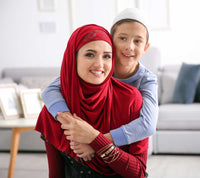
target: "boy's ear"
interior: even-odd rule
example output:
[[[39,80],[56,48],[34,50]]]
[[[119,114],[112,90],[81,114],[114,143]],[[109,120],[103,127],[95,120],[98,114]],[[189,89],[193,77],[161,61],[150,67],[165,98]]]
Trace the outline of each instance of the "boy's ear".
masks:
[[[145,45],[144,52],[146,52],[150,46],[150,43],[148,43]]]

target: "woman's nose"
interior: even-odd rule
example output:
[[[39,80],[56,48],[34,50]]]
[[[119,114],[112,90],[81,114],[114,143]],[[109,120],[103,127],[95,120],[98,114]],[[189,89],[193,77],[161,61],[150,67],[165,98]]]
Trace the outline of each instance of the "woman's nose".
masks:
[[[103,65],[103,58],[100,56],[98,56],[95,61],[95,66],[98,67],[102,67]]]

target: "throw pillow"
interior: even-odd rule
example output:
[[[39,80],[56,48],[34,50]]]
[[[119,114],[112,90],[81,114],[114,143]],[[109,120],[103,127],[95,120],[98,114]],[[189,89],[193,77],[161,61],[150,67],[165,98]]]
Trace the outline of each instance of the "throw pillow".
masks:
[[[160,103],[158,104],[163,104],[172,103],[173,101],[173,94],[175,86],[178,76],[181,66],[182,65],[165,65],[161,70],[161,77],[159,89],[161,93],[160,98]]]
[[[198,84],[199,85],[197,85],[195,97],[195,102],[200,102],[200,80]]]
[[[180,69],[176,83],[173,95],[173,102],[176,103],[193,103],[197,86],[199,80],[200,72],[200,65],[190,64],[183,63]]]

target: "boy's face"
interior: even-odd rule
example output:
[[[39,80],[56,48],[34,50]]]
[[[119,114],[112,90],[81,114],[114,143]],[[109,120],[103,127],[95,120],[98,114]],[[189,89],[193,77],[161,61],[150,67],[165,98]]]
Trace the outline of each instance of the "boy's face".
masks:
[[[138,61],[147,50],[149,46],[149,43],[147,43],[147,31],[145,27],[141,24],[137,22],[133,21],[134,22],[125,22],[121,24],[119,24],[116,28],[116,30],[113,37],[114,42],[116,51],[116,65],[130,66],[138,62]]]

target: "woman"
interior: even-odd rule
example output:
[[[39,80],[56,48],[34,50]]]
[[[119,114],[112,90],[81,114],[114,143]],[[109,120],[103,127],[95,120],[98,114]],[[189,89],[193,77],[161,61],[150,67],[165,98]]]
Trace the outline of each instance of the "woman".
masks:
[[[116,60],[115,65],[114,72],[113,76],[119,80],[137,88],[138,88],[142,95],[143,99],[143,106],[141,110],[140,115],[138,119],[134,120],[128,124],[122,126],[116,129],[111,130],[105,135],[118,146],[130,144],[138,141],[148,137],[154,134],[156,130],[157,117],[158,113],[157,90],[157,79],[155,75],[151,72],[146,69],[139,61],[143,54],[148,50],[149,46],[149,29],[146,21],[142,13],[138,9],[130,8],[123,11],[115,18],[111,30],[111,34],[113,37],[116,50]],[[67,117],[70,113],[64,111],[70,111],[65,102],[60,92],[60,79],[58,78],[49,86],[45,90],[42,94],[42,98],[50,113],[58,120],[60,116],[56,113],[61,112],[65,112],[64,116],[61,117]],[[92,159],[85,154],[83,154],[79,157],[84,157],[86,161]]]
[[[90,161],[85,162],[81,159],[77,159],[77,155],[70,148],[70,141],[67,140],[63,130],[60,128],[61,124],[54,119],[44,106],[39,116],[36,128],[43,136],[46,141],[45,143],[46,147],[49,165],[49,177],[64,177],[63,172],[65,168],[65,177],[86,177],[84,176],[101,177],[111,176],[118,177],[145,177],[146,167],[148,143],[148,139],[143,140],[120,148],[114,146],[112,142],[103,135],[113,129],[130,122],[138,117],[142,106],[142,98],[140,92],[135,88],[121,82],[113,78],[112,75],[114,68],[114,48],[111,36],[104,28],[94,25],[87,25],[77,29],[70,38],[64,55],[60,74],[61,78],[61,92],[71,112],[76,113],[75,118],[80,117],[85,121],[81,122],[88,127],[87,122],[90,126],[91,135],[86,142],[95,150],[95,157]],[[64,159],[65,167],[63,167],[62,159]],[[61,157],[59,153],[61,151]]]

